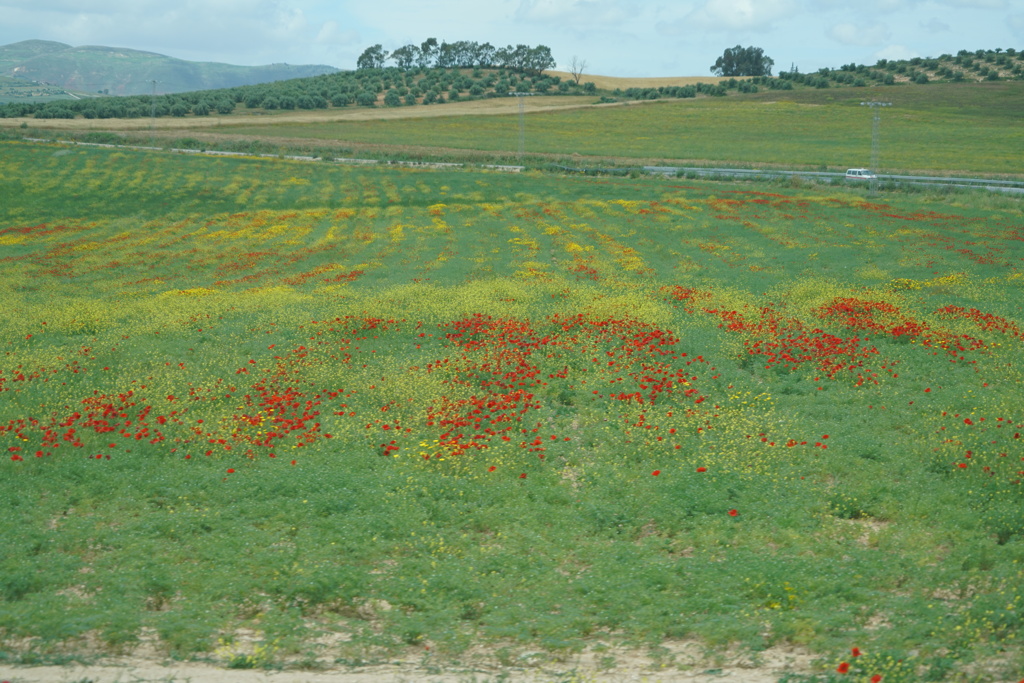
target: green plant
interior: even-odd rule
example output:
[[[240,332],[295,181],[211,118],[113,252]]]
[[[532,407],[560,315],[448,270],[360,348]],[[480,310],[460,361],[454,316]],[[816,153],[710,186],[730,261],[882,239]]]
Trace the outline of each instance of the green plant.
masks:
[[[486,646],[509,666],[568,660],[597,640],[634,648],[681,639],[701,642],[707,657],[794,643],[821,657],[823,673],[845,661],[860,676],[959,676],[994,652],[1017,666],[1021,592],[1018,360],[1024,339],[1019,277],[1012,259],[1022,212],[1017,198],[975,194],[890,194],[867,201],[859,189],[734,182],[326,164],[276,158],[192,155],[9,142],[0,158],[0,189],[18,201],[0,205],[4,259],[0,419],[2,542],[0,629],[9,642],[33,642],[4,661],[39,661],[82,647],[122,652],[148,634],[173,658],[218,656],[225,667],[260,668],[307,656],[326,632],[342,634],[323,657],[353,664],[429,652],[441,666]]]

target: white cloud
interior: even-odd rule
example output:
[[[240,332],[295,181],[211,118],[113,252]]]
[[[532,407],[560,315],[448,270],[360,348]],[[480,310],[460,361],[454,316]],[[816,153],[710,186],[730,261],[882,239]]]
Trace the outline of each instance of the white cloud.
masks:
[[[877,22],[869,25],[860,25],[848,22],[844,22],[833,26],[828,32],[829,37],[844,45],[853,46],[871,46],[883,44],[890,39],[891,33],[885,25]]]
[[[932,34],[951,32],[951,27],[946,23],[938,19],[933,17],[929,21],[920,23],[920,27]]]
[[[917,52],[903,45],[890,45],[874,53],[875,59],[902,60],[906,60],[922,56]]]
[[[799,12],[799,8],[793,0],[708,0],[705,4],[694,11],[685,20],[695,27],[713,30],[769,30],[775,22],[792,17]]]
[[[956,7],[984,9],[1002,9],[1008,6],[1007,0],[939,0],[940,4]]]
[[[569,22],[576,25],[590,25],[623,22],[636,17],[642,10],[637,3],[612,0],[521,0],[514,15],[517,20],[532,22]]]
[[[500,45],[523,43],[548,45],[558,62],[565,63],[575,54],[590,61],[592,72],[610,75],[693,75],[703,73],[727,45],[756,44],[780,63],[825,66],[867,61],[876,49],[884,58],[935,55],[967,47],[1019,47],[1024,38],[1024,0],[486,0],[172,0],[0,0],[0,45],[35,38],[77,45],[101,45],[152,51],[184,59],[242,64],[319,63],[354,69],[357,56],[368,46],[379,42],[389,51],[433,36],[440,40],[472,40]]]

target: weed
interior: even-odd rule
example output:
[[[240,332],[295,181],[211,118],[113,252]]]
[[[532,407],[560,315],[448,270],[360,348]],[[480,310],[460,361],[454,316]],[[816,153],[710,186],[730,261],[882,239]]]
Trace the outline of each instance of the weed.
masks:
[[[17,201],[0,205],[1,291],[9,314],[0,319],[0,508],[3,512],[0,627],[5,640],[41,639],[14,658],[46,658],[89,637],[113,653],[150,634],[173,659],[211,655],[234,668],[263,668],[305,656],[323,632],[340,634],[328,657],[354,666],[430,647],[432,665],[482,643],[509,667],[568,661],[598,636],[644,645],[676,638],[698,639],[713,654],[796,643],[821,655],[827,672],[845,661],[861,677],[954,676],[1020,637],[1021,563],[1020,355],[1024,341],[1019,250],[1020,205],[1006,198],[895,196],[869,202],[846,192],[763,184],[521,174],[297,163],[284,159],[190,157],[98,148],[58,148],[4,141],[2,190]]]

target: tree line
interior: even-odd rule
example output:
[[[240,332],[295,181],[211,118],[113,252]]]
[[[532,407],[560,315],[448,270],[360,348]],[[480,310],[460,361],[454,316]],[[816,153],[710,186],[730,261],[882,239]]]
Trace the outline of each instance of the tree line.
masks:
[[[545,70],[554,68],[556,64],[549,47],[543,45],[533,46],[523,44],[496,47],[487,42],[481,43],[474,41],[457,41],[450,43],[430,37],[418,45],[408,44],[389,53],[379,44],[367,47],[357,60],[357,69],[383,69],[389,60],[400,70],[436,68],[461,68],[465,69],[499,68],[528,73],[538,74]]]
[[[232,114],[240,105],[250,110],[311,110],[353,106],[372,107],[382,105],[390,107],[437,104],[455,101],[509,96],[514,93],[530,93],[538,95],[576,95],[595,94],[594,83],[580,83],[549,74],[524,72],[505,69],[478,69],[469,70],[414,67],[406,72],[394,67],[374,68],[218,90],[152,96],[146,95],[89,98],[40,102],[13,102],[0,106],[0,118],[29,117],[44,119],[84,117],[89,119],[199,116]]]

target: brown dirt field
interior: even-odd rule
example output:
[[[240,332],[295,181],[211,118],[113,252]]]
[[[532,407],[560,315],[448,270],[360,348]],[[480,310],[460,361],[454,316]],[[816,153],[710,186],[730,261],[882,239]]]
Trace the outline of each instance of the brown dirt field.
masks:
[[[619,88],[624,90],[630,88],[654,88],[661,87],[694,85],[698,83],[709,83],[716,84],[730,79],[713,76],[701,77],[640,77],[632,78],[591,75],[584,72],[581,76],[580,83],[593,82],[597,88],[611,90]],[[560,71],[545,71],[544,73],[554,76],[558,76],[565,80],[573,79],[572,73]],[[741,77],[736,80],[743,80],[747,77]]]
[[[445,117],[514,114],[518,112],[518,98],[507,97],[423,106],[387,108],[383,107],[365,108],[348,107],[339,109],[293,111],[266,113],[261,111],[237,113],[225,116],[212,115],[204,117],[171,117],[127,119],[52,119],[18,118],[0,119],[0,126],[17,127],[24,123],[34,129],[44,130],[119,131],[146,131],[152,127],[159,130],[222,129],[239,126],[285,123],[315,123]],[[636,102],[598,104],[597,97],[567,96],[538,96],[524,98],[524,110],[529,113],[599,106],[627,106]]]
[[[0,680],[12,683],[63,683],[88,680],[92,683],[176,683],[395,683],[417,681],[436,683],[480,683],[499,680],[514,683],[538,683],[567,680],[590,683],[620,683],[645,681],[651,683],[719,683],[723,681],[746,683],[773,683],[786,674],[811,674],[812,658],[809,654],[786,648],[775,648],[759,653],[756,659],[746,656],[728,656],[714,660],[706,658],[701,647],[694,643],[666,643],[668,656],[656,661],[641,653],[616,649],[567,656],[556,662],[530,663],[527,657],[520,666],[470,665],[448,669],[432,661],[429,654],[355,668],[329,666],[313,671],[283,670],[237,670],[209,663],[176,661],[136,657],[111,658],[92,665],[42,666],[32,667],[0,666]]]

